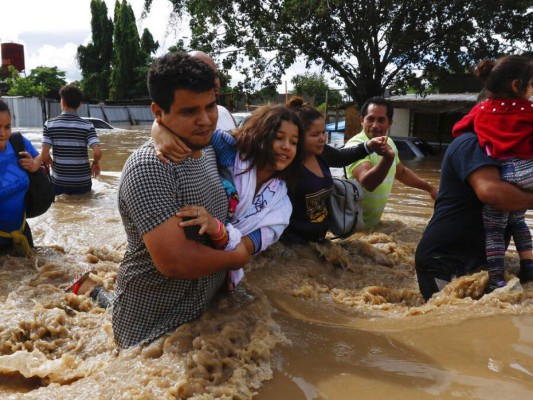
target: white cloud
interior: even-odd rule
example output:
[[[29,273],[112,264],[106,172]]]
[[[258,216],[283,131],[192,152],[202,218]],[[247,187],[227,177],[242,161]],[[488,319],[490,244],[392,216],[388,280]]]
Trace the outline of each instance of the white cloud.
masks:
[[[36,53],[29,54],[26,59],[27,73],[39,66],[46,66],[50,67],[57,66],[58,70],[66,72],[66,80],[70,82],[81,79],[81,73],[77,64],[76,58],[77,49],[79,45],[74,43],[66,43],[61,47],[57,47],[50,45],[45,45],[39,48]]]
[[[86,45],[91,39],[91,25],[90,0],[17,0],[7,2],[2,13],[2,21],[0,25],[0,42],[8,42],[12,41],[24,45],[26,73],[39,66],[56,67],[60,70],[66,72],[66,78],[69,82],[80,79],[81,75],[76,60],[77,49],[79,45]],[[190,37],[190,32],[188,28],[188,20],[171,19],[172,4],[167,0],[154,0],[149,14],[144,20],[140,19],[144,4],[144,0],[128,0],[137,19],[140,35],[145,27],[149,29],[155,39],[161,45],[157,55],[165,53],[170,46],[176,44],[178,38]],[[290,81],[295,74],[304,74],[307,70],[303,62],[299,62],[289,69],[278,89],[282,94],[285,90],[285,80],[289,89],[293,88]],[[113,19],[114,8],[116,0],[105,0],[110,18]],[[235,85],[242,77],[235,71],[231,82]]]
[[[58,67],[58,69],[66,72],[67,81],[77,80],[81,78],[76,59],[78,45],[86,45],[91,39],[91,21],[90,0],[16,0],[5,5],[0,26],[0,42],[14,42],[24,45],[26,73],[39,66]],[[172,5],[168,0],[154,0],[148,18],[140,19],[144,4],[144,0],[128,0],[138,21],[139,35],[144,28],[148,28],[161,47],[158,53],[162,54],[171,46],[175,44],[177,35],[183,36],[184,26],[178,21],[169,24]],[[105,0],[110,18],[112,19],[116,0]]]

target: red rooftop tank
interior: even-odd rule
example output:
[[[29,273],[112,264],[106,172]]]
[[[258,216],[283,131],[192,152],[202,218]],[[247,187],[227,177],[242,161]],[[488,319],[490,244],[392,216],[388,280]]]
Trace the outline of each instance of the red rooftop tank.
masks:
[[[20,72],[25,70],[24,47],[23,45],[15,43],[1,43],[2,69],[2,71],[7,74],[8,70],[8,66],[12,65]]]

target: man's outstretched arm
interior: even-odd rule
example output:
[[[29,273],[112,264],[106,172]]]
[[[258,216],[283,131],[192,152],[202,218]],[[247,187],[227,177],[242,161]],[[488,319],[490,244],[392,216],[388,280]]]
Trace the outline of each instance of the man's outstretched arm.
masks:
[[[428,192],[431,197],[436,200],[438,192],[438,189],[432,185],[428,182],[424,180],[417,175],[410,169],[406,167],[400,162],[397,167],[395,178],[397,179],[405,185],[422,190]]]
[[[354,169],[352,175],[367,191],[374,191],[385,179],[395,159],[395,154],[393,149],[387,144],[387,148],[377,165],[376,164],[373,168],[370,162],[363,162]]]

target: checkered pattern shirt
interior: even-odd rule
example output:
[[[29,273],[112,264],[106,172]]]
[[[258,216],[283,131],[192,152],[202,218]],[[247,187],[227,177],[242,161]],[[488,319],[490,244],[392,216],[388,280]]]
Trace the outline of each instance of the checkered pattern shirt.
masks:
[[[119,209],[127,235],[128,246],[118,273],[112,320],[115,339],[119,346],[125,348],[140,344],[146,344],[175,329],[184,322],[197,318],[221,286],[225,277],[225,270],[201,278],[188,280],[168,278],[158,272],[143,242],[143,235],[175,215],[183,205],[202,205],[215,217],[224,221],[228,211],[228,201],[218,174],[215,154],[211,146],[204,148],[199,159],[188,158],[182,163],[166,165],[157,159],[153,146],[153,141],[149,141],[133,153],[124,166],[118,193]],[[207,244],[207,237],[198,235],[198,227],[185,228],[186,238]]]

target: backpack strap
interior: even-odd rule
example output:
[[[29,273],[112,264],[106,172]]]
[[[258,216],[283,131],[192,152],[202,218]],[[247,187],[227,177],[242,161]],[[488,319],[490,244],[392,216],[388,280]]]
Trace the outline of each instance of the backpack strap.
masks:
[[[26,151],[21,132],[14,132],[16,133],[12,133],[9,139],[9,141],[13,147],[16,154],[19,159],[23,157],[18,153],[25,151]]]

